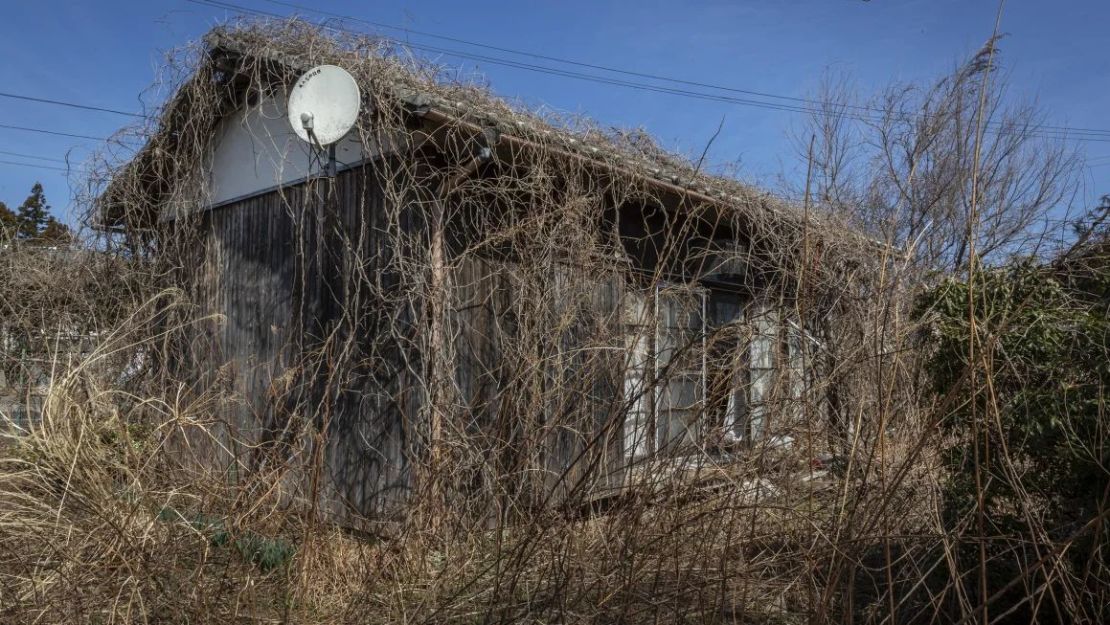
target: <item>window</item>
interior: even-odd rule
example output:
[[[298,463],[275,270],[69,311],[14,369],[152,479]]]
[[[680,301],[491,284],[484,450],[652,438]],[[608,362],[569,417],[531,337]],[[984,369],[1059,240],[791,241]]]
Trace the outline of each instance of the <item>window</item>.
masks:
[[[705,292],[701,289],[658,286],[655,291],[656,325],[655,363],[659,380],[655,397],[656,408],[655,439],[657,450],[679,451],[699,441],[702,422],[704,387],[704,307]]]
[[[704,411],[705,365],[703,355],[705,294],[703,290],[659,283],[650,291],[631,293],[626,298],[624,317],[627,357],[623,388],[627,410],[624,427],[624,449],[627,456],[634,459],[645,457],[664,450],[677,450],[699,441],[702,424],[700,418]]]
[[[770,435],[772,428],[781,428],[802,417],[807,387],[811,384],[812,362],[817,341],[798,323],[795,311],[788,307],[756,299],[745,307],[731,306],[736,314],[716,318],[710,331],[719,334],[731,328],[734,338],[723,347],[734,352],[727,373],[733,385],[728,388],[728,403],[720,419],[726,434],[738,439],[757,440]],[[718,300],[736,296],[721,296],[713,293]]]
[[[651,336],[654,325],[652,312],[649,308],[647,299],[641,293],[630,294],[625,303],[624,317],[627,357],[623,387],[624,401],[628,404],[624,426],[624,453],[631,458],[640,458],[648,455],[653,451],[649,431],[652,421],[652,405],[649,389],[649,381],[651,374],[650,362],[652,355]]]
[[[735,437],[744,435],[748,410],[747,381],[749,366],[749,353],[747,347],[750,341],[750,333],[744,322],[746,299],[734,291],[723,291],[715,290],[708,296],[707,311],[707,344],[706,351],[707,371],[706,416],[709,426],[719,433],[730,434]]]
[[[814,340],[797,322],[792,310],[766,300],[749,298],[735,289],[698,289],[658,284],[653,290],[629,295],[624,313],[627,357],[623,394],[628,405],[624,431],[624,450],[629,459],[639,459],[661,451],[678,452],[696,445],[708,448],[768,437],[773,427],[782,428],[781,420],[801,417]]]
[[[758,439],[765,436],[771,414],[772,394],[775,378],[776,353],[778,333],[778,311],[762,301],[752,306],[749,320],[751,325],[750,360],[749,413],[746,435],[752,439]]]
[[[806,390],[811,384],[810,374],[812,370],[813,348],[816,344],[815,339],[799,324],[795,315],[791,314],[784,317],[782,328],[785,344],[784,356],[785,380],[786,389],[785,398],[785,413],[791,420],[798,420],[804,416],[804,403],[806,399]]]

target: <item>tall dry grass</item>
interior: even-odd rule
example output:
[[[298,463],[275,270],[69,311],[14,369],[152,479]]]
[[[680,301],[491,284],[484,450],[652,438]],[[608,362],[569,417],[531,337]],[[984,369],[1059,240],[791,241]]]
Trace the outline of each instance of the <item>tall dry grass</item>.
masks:
[[[517,148],[506,170],[475,169],[466,125],[447,126],[436,147],[448,165],[423,157],[381,164],[386,245],[395,255],[366,247],[357,228],[336,235],[350,270],[338,319],[269,383],[268,406],[283,406],[280,436],[267,440],[235,424],[261,400],[241,383],[243,363],[219,363],[208,343],[227,318],[187,269],[206,261],[204,215],[183,210],[171,225],[153,226],[147,172],[119,168],[101,178],[126,229],[91,252],[45,258],[43,251],[17,246],[0,252],[12,278],[1,282],[7,380],[42,398],[41,419],[9,426],[0,449],[0,618],[11,622],[570,623],[963,623],[984,615],[961,550],[991,538],[945,517],[946,452],[959,442],[938,427],[957,410],[968,375],[982,388],[991,373],[972,361],[964,380],[942,394],[929,387],[923,365],[931,347],[911,306],[938,268],[962,266],[958,228],[926,241],[930,229],[884,231],[899,215],[929,212],[897,195],[957,197],[966,190],[966,164],[940,159],[935,177],[894,167],[851,197],[842,187],[807,186],[801,207],[780,206],[737,183],[732,208],[689,203],[699,223],[749,237],[745,249],[682,249],[692,226],[677,222],[634,243],[654,246],[660,262],[631,277],[608,311],[596,305],[600,282],[628,268],[613,259],[622,242],[608,239],[597,215],[615,206],[657,206],[654,188],[633,176],[604,180],[582,160],[566,159],[543,121],[514,110],[470,84],[445,83],[440,70],[407,58],[380,42],[341,36],[296,22],[248,25],[232,33],[249,52],[287,52],[301,63],[339,62],[372,87],[376,118],[361,120],[356,134],[367,144],[409,129],[380,78],[387,75],[514,120],[533,145]],[[554,436],[583,441],[583,459],[606,443],[582,418],[594,388],[635,364],[627,325],[613,324],[665,278],[688,312],[699,290],[673,280],[668,261],[741,264],[757,269],[768,308],[812,331],[821,347],[798,352],[815,374],[793,395],[789,371],[776,373],[764,412],[768,435],[727,453],[708,435],[690,449],[639,463],[620,492],[594,496],[604,470],[594,465],[564,481],[542,461]],[[415,442],[404,450],[412,479],[404,505],[352,527],[331,523],[316,489],[333,406],[353,388],[370,397],[396,397],[397,388],[364,372],[393,365],[425,401],[403,416]],[[154,198],[173,211],[204,203],[203,166],[213,121],[224,111],[226,93],[202,48],[193,48],[169,67],[171,103],[188,102],[188,123],[153,134],[150,148],[169,185]],[[478,402],[455,374],[470,311],[506,307],[490,331],[501,347],[496,395]],[[680,378],[685,357],[725,370],[738,342],[755,337],[752,319],[684,337],[670,362],[636,391],[646,396]],[[609,136],[594,126],[578,127],[599,152],[654,158],[708,185],[698,163],[661,155],[637,133]],[[1087,604],[1050,594],[1060,586],[1036,582],[1020,588],[1046,619],[1094,620]],[[464,297],[474,263],[496,262],[513,298],[468,301]],[[308,230],[313,218],[303,198],[327,197],[325,180],[283,195],[292,223]],[[634,391],[602,399],[612,436],[637,404]],[[877,242],[838,227],[837,210],[850,200],[881,216],[853,215]],[[238,71],[256,87],[282,77],[248,54]],[[977,94],[959,90],[946,102],[961,115]],[[1045,532],[1049,556],[1073,543]],[[1022,179],[1000,176],[997,197]],[[704,403],[694,417],[711,422],[716,411]],[[961,146],[974,139],[960,133],[945,139]],[[987,478],[1020,481],[1020,470]],[[415,214],[425,228],[404,230]],[[959,89],[978,86],[972,71]],[[528,212],[508,211],[524,197]],[[462,231],[465,246],[445,238]]]

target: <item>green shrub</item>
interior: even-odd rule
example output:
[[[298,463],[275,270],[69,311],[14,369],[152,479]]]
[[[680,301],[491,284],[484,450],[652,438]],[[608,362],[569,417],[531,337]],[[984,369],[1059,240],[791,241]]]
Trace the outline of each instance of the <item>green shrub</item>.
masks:
[[[220,548],[233,546],[242,559],[257,566],[261,571],[265,572],[284,567],[291,561],[297,550],[292,544],[282,539],[265,537],[249,530],[242,532],[240,536],[233,539],[222,518],[212,515],[198,514],[187,517],[172,507],[165,506],[158,513],[159,520],[170,522],[186,522],[208,537],[209,542],[212,546]]]
[[[1089,607],[1100,615],[1097,596],[1105,596],[1109,544],[1101,522],[1107,505],[1110,421],[1105,400],[1110,378],[1110,267],[1104,242],[1044,265],[1027,259],[975,275],[973,314],[978,338],[974,363],[970,357],[969,282],[951,279],[921,298],[918,311],[925,319],[933,348],[926,369],[936,395],[954,400],[941,426],[949,442],[943,457],[949,474],[945,491],[945,514],[950,534],[977,535],[980,512],[985,525],[991,595],[1019,575],[1032,573],[1030,586],[1019,584],[1000,599],[1004,603],[1044,580],[1047,573],[1034,565],[1049,550],[1067,545],[1071,578],[1095,589]],[[978,538],[964,541],[959,555],[969,596],[978,598]],[[1029,616],[1018,610],[1014,618]]]

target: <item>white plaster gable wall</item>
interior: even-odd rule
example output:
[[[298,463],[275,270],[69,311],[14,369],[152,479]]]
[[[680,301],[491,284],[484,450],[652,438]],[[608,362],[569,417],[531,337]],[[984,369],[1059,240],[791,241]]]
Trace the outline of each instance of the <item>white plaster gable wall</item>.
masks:
[[[301,181],[310,174],[318,174],[322,163],[321,159],[314,156],[312,147],[297,137],[287,120],[285,93],[278,93],[273,96],[263,98],[257,105],[240,110],[228,116],[218,124],[214,138],[214,149],[208,174],[209,186],[208,207],[215,206],[261,193],[282,185]],[[360,162],[365,158],[358,137],[352,133],[336,144],[336,156],[340,168]]]

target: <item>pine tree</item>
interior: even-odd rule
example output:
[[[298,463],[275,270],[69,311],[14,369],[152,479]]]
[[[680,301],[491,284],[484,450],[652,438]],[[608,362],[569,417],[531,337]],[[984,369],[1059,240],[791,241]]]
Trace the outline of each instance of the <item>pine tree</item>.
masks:
[[[17,233],[19,222],[18,216],[2,202],[0,202],[0,244],[15,237]]]
[[[68,226],[52,217],[48,217],[46,224],[39,235],[38,240],[47,243],[55,245],[72,243],[73,238],[72,234]]]
[[[19,221],[18,230],[19,239],[28,240],[37,239],[50,218],[49,213],[50,207],[47,203],[41,183],[36,182],[33,186],[30,194],[18,209],[17,216]]]

